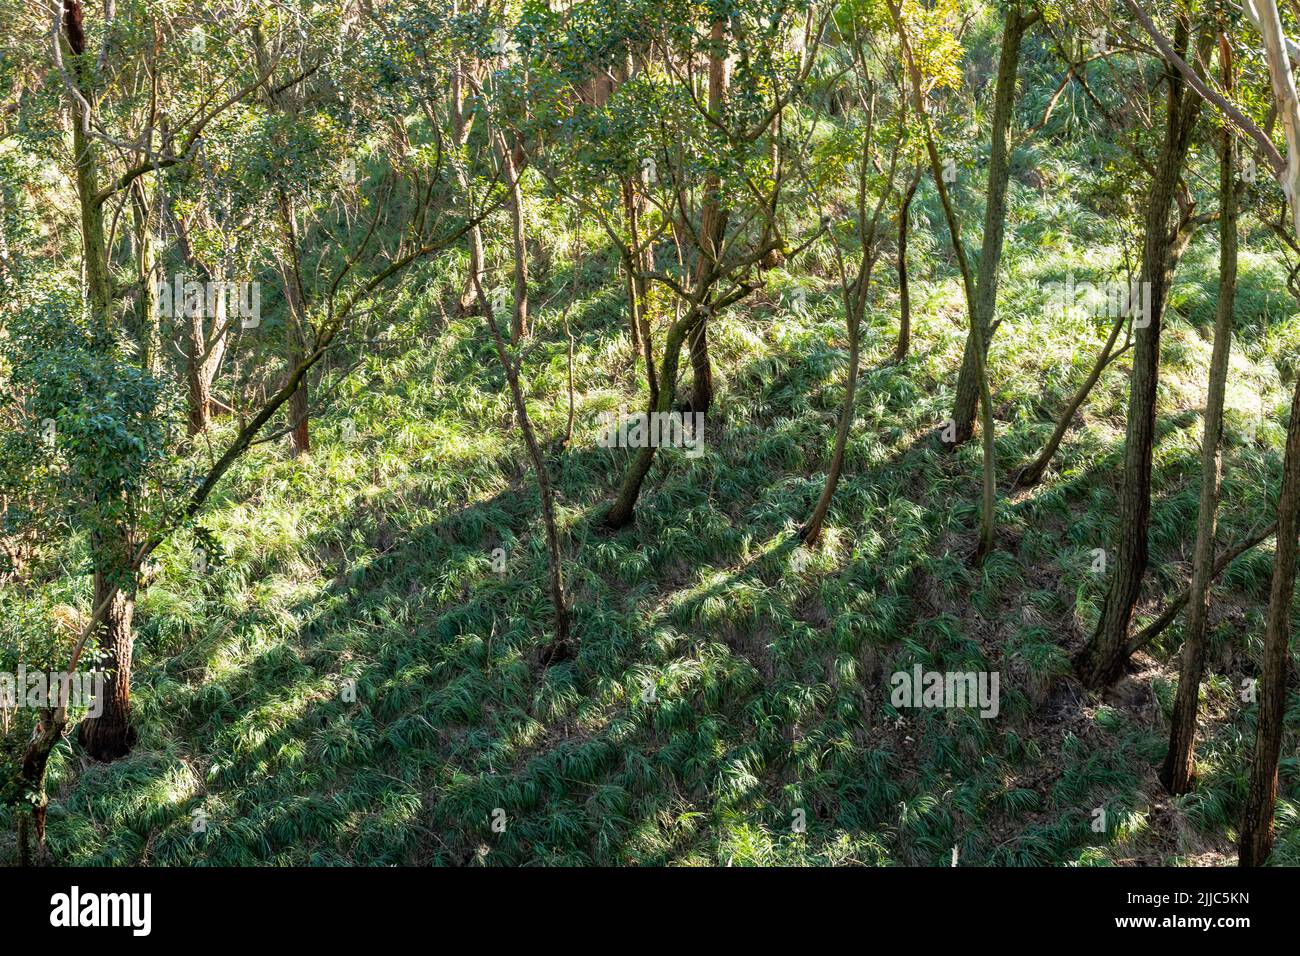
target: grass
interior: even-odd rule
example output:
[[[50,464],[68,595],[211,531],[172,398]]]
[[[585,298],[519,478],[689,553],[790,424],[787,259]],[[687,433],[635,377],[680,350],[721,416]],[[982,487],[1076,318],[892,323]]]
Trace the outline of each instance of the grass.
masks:
[[[1090,697],[1070,678],[1068,659],[1094,625],[1106,585],[1092,554],[1114,541],[1128,367],[1123,358],[1105,374],[1040,488],[1007,496],[1009,476],[1036,452],[1105,338],[1104,320],[1044,312],[1042,283],[1103,276],[1119,254],[1103,223],[1076,208],[1063,232],[1059,198],[1015,185],[1013,227],[1033,243],[1010,242],[992,356],[1000,470],[999,551],[972,571],[980,460],[977,442],[950,454],[933,437],[949,409],[965,331],[959,287],[943,262],[946,246],[923,231],[914,245],[914,350],[904,364],[890,367],[898,303],[888,283],[878,288],[864,331],[863,372],[844,472],[820,548],[807,555],[792,536],[818,496],[847,372],[844,321],[826,266],[769,275],[769,287],[719,319],[712,331],[721,398],[699,459],[659,454],[633,529],[607,536],[597,524],[629,452],[598,447],[599,413],[630,401],[638,388],[613,258],[594,232],[581,236],[581,263],[555,253],[537,273],[539,345],[525,363],[530,416],[551,450],[579,648],[575,660],[539,667],[549,614],[540,503],[482,320],[450,312],[456,261],[437,263],[392,305],[393,326],[314,424],[314,452],[295,462],[281,445],[262,445],[235,469],[204,521],[224,550],[197,573],[192,539],[179,536],[162,549],[139,607],[134,709],[141,742],[125,761],[90,765],[72,742],[58,748],[51,768],[49,840],[55,860],[71,865],[422,864],[950,864],[954,847],[963,866],[1222,862],[1233,856],[1256,713],[1237,697],[1260,652],[1270,567],[1267,547],[1240,559],[1218,587],[1195,792],[1170,800],[1155,781],[1174,691],[1179,625],[1172,626],[1110,694]],[[1164,347],[1146,619],[1189,577],[1215,264],[1212,230],[1181,265]],[[1300,331],[1273,257],[1243,256],[1220,540],[1235,541],[1271,513],[1286,402],[1285,360]],[[957,710],[897,710],[889,703],[889,674],[917,663],[931,669],[1000,671],[1003,706],[996,720]],[[1275,863],[1300,864],[1300,767],[1293,730],[1284,748]],[[564,307],[577,341],[574,443],[558,452],[567,414]],[[87,580],[70,575],[51,582],[45,598],[87,603]],[[933,196],[922,191],[917,214],[939,224]]]

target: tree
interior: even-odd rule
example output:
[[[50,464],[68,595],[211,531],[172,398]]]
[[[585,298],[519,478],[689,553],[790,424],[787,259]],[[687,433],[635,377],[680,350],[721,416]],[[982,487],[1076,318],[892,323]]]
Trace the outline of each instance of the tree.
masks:
[[[1129,626],[1148,561],[1148,532],[1151,503],[1151,477],[1160,353],[1160,335],[1174,262],[1172,255],[1176,239],[1170,220],[1177,184],[1200,111],[1201,99],[1188,89],[1182,73],[1166,59],[1161,78],[1166,90],[1164,138],[1146,202],[1139,286],[1149,313],[1135,331],[1122,482],[1119,496],[1115,555],[1109,586],[1097,628],[1085,648],[1076,656],[1076,669],[1087,687],[1103,687],[1117,680],[1128,657],[1126,650]],[[1193,37],[1193,27],[1187,15],[1177,15],[1174,48],[1186,50]],[[1207,29],[1196,31],[1198,62],[1202,62],[1213,38]]]
[[[1236,201],[1238,158],[1235,133],[1225,120],[1220,135],[1220,253],[1218,297],[1201,454],[1201,486],[1192,577],[1184,633],[1178,690],[1172,718],[1169,750],[1161,771],[1162,781],[1172,794],[1183,793],[1189,789],[1194,769],[1194,746],[1199,689],[1203,672],[1210,598],[1210,583],[1215,557],[1215,532],[1221,480],[1221,442],[1229,353],[1231,344],[1237,270],[1237,216]],[[1220,69],[1224,91],[1230,94],[1234,84],[1230,40],[1221,30],[1218,37]]]

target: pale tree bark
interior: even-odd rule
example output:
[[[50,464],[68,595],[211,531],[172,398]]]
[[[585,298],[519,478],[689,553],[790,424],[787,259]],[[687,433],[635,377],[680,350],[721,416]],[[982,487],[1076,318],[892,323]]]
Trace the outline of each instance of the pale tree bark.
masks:
[[[181,324],[184,332],[187,392],[187,429],[190,436],[203,433],[209,426],[218,406],[212,390],[226,351],[228,341],[227,316],[227,296],[216,296],[214,313],[209,327],[202,309],[191,316],[173,304],[173,320]],[[197,257],[190,235],[191,224],[182,216],[173,199],[168,201],[165,207],[185,267],[203,282],[224,282],[225,276]]]
[[[528,268],[528,257],[525,212],[521,182],[525,158],[522,146],[509,147],[503,137],[498,137],[499,152],[509,194],[509,203],[512,225],[512,238],[514,298],[511,322],[511,343],[517,343],[529,333]]]
[[[161,319],[158,307],[156,284],[158,280],[157,255],[153,230],[153,210],[146,195],[143,179],[137,179],[130,185],[129,192],[131,205],[135,259],[138,286],[136,304],[136,319],[140,348],[141,366],[156,378],[162,371],[162,352]]]

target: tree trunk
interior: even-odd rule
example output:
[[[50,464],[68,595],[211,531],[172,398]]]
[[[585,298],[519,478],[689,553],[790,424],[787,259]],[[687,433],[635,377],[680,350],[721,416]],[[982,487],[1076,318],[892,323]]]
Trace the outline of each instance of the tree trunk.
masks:
[[[910,226],[910,206],[920,183],[922,168],[919,164],[909,183],[899,207],[898,222],[897,270],[900,304],[899,335],[893,357],[893,362],[902,362],[906,357],[910,349],[911,329],[911,315],[909,273],[907,255]]]
[[[981,358],[987,358],[996,306],[999,265],[1004,243],[1010,164],[1009,132],[1014,115],[1018,69],[1022,41],[1028,22],[1017,6],[1011,5],[1006,12],[995,90],[992,123],[992,139],[981,250],[977,271],[974,310],[970,318],[973,326],[978,323],[978,335],[972,330],[967,339],[957,385],[953,411],[954,441],[950,447],[954,447],[972,438],[980,393],[975,357],[976,343],[981,343]]]
[[[465,64],[459,56],[454,62],[452,70],[450,111],[451,115],[453,139],[456,147],[464,147],[468,141],[471,130],[471,118],[467,117],[464,105],[465,87]],[[480,227],[475,223],[466,235],[469,254],[469,270],[461,297],[461,313],[468,313],[474,308],[476,301],[476,284],[481,284],[484,274],[484,249]],[[471,194],[472,185],[467,168],[461,163],[454,163],[458,186],[467,199]],[[452,17],[456,15],[458,4],[453,2],[451,6]]]
[[[49,757],[62,736],[63,724],[56,720],[56,712],[52,707],[42,710],[20,767],[20,778],[24,807],[19,809],[18,830],[19,865],[26,867],[45,861],[46,854],[45,837],[48,797],[45,790],[46,773]]]
[[[841,472],[848,438],[854,416],[854,401],[860,361],[860,327],[867,289],[870,283],[871,266],[867,265],[860,279],[863,288],[849,290],[844,297],[849,314],[849,366],[848,377],[830,464],[822,491],[811,515],[799,534],[804,544],[810,548],[818,542]],[[865,254],[871,256],[869,249]]]
[[[1277,788],[1277,773],[1285,713],[1288,646],[1290,633],[1289,620],[1295,584],[1297,549],[1297,512],[1300,508],[1300,382],[1298,378],[1291,407],[1277,516],[1277,536],[1261,673],[1256,743],[1249,781],[1239,849],[1239,863],[1243,866],[1259,866],[1267,860],[1273,844],[1273,819]]]
[[[130,535],[115,526],[111,531],[93,536],[91,551],[95,566],[95,607],[110,594],[114,595],[97,631],[104,668],[112,671],[106,683],[103,713],[82,724],[83,738],[92,757],[109,760],[126,754],[134,741],[129,723],[133,604],[135,571],[130,568]],[[113,331],[113,294],[101,203],[98,199],[99,155],[95,140],[86,133],[89,118],[86,104],[94,101],[90,55],[86,50],[81,4],[76,0],[64,0],[63,36],[74,59],[71,67],[79,95],[73,97],[73,147],[81,222],[87,296],[92,317],[102,331],[111,335]],[[97,501],[105,514],[111,511],[112,501]]]
[[[698,250],[697,271],[697,285],[709,273],[715,271],[717,258],[721,253],[728,215],[722,203],[720,175],[712,169],[706,176],[703,186],[704,198],[699,236],[702,248]],[[702,314],[690,337],[690,359],[693,371],[693,389],[689,404],[690,411],[697,413],[708,413],[714,394],[713,376],[708,345],[708,315]],[[708,64],[708,110],[720,123],[728,79],[727,62],[725,45],[727,21],[719,18],[711,24]]]
[[[126,755],[134,746],[135,734],[130,722],[131,701],[130,697],[133,638],[132,622],[135,598],[134,571],[128,570],[130,543],[125,539],[112,545],[102,544],[96,553],[110,553],[109,563],[97,569],[95,575],[94,608],[112,596],[96,631],[100,657],[97,668],[105,672],[103,709],[99,716],[84,720],[79,727],[80,740],[90,757],[102,761],[111,761]]]
[[[1215,561],[1215,531],[1221,479],[1221,440],[1226,382],[1230,350],[1237,271],[1237,219],[1235,181],[1237,161],[1236,136],[1225,121],[1221,134],[1222,146],[1220,177],[1220,277],[1212,356],[1207,393],[1201,460],[1201,486],[1195,555],[1183,643],[1179,682],[1171,723],[1170,745],[1161,773],[1162,782],[1172,794],[1185,793],[1190,787],[1194,772],[1194,748],[1200,682],[1203,674],[1210,598],[1210,583]],[[1222,62],[1224,90],[1232,91],[1231,62]],[[1221,37],[1221,51],[1226,48]]]
[[[82,234],[84,270],[88,301],[93,319],[104,330],[112,327],[112,283],[104,227],[102,204],[96,200],[99,189],[99,148],[95,140],[85,132],[90,120],[86,105],[94,100],[91,78],[94,68],[85,49],[85,37],[82,22],[82,8],[79,0],[64,0],[64,35],[73,58],[71,67],[79,95],[72,98],[73,150]]]
[[[210,340],[203,314],[188,316],[178,303],[173,302],[173,322],[183,322],[185,343],[187,394],[187,426],[189,436],[200,434],[208,428],[214,413],[212,387],[224,356],[227,340],[226,317],[227,295],[216,296],[214,315],[212,319]],[[225,276],[218,276],[196,255],[190,239],[188,224],[169,200],[163,207],[172,225],[183,264],[204,282],[223,281]]]
[[[549,582],[554,613],[555,637],[544,652],[544,662],[548,664],[564,660],[571,656],[569,614],[564,588],[562,567],[563,559],[554,510],[554,494],[544,456],[527,412],[526,402],[519,381],[518,366],[508,353],[491,307],[480,284],[476,282],[475,287],[476,296],[490,329],[501,366],[506,376],[516,416],[521,428],[538,483],[548,550]]]
[[[510,208],[512,223],[512,248],[514,259],[514,304],[511,326],[511,342],[516,343],[528,335],[528,257],[525,212],[520,181],[524,157],[522,148],[509,149],[502,138],[501,153],[510,192]]]
[[[675,396],[678,368],[685,339],[702,317],[694,309],[670,326],[665,341],[663,362],[661,367],[657,402],[649,408],[651,412],[670,413]],[[615,501],[603,520],[604,525],[611,529],[621,529],[632,521],[637,499],[657,449],[648,443],[639,449],[625,476]]]
[[[1127,322],[1127,316],[1120,315],[1117,319],[1103,348],[1086,379],[1077,390],[1058,419],[1055,429],[1043,449],[1033,462],[1024,468],[1015,480],[1015,487],[1026,488],[1037,484],[1056,453],[1075,415],[1107,367],[1128,349],[1128,345],[1115,352],[1114,347],[1120,331]]]
[[[148,373],[156,377],[162,372],[161,319],[158,308],[156,288],[156,254],[151,223],[152,214],[147,201],[142,178],[131,183],[130,194],[138,280],[137,319],[141,365]]]
[[[281,268],[287,306],[286,327],[286,366],[291,372],[302,364],[306,356],[306,305],[297,265],[298,257],[295,224],[295,215],[292,203],[285,192],[281,189],[279,196],[284,251]],[[304,376],[288,402],[291,454],[296,457],[310,451],[308,381]]]
[[[1171,276],[1170,212],[1178,176],[1187,152],[1200,103],[1199,97],[1185,95],[1182,75],[1170,64],[1164,70],[1168,93],[1166,133],[1148,199],[1140,279],[1143,298],[1149,300],[1149,312],[1141,326],[1136,328],[1122,485],[1118,503],[1118,535],[1114,568],[1097,630],[1074,662],[1081,679],[1089,688],[1103,688],[1118,679],[1127,660],[1126,644],[1129,624],[1147,566],[1151,476],[1162,319]],[[1178,49],[1186,46],[1191,28],[1180,18],[1176,38]]]

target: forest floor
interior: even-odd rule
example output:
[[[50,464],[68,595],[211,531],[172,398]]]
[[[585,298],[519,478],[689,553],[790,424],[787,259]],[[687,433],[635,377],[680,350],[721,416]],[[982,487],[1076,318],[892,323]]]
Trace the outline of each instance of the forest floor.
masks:
[[[1039,448],[1106,337],[1109,321],[1048,308],[1044,283],[1104,278],[1121,253],[1093,221],[1062,233],[1050,197],[1017,184],[998,329],[992,350],[1000,489],[998,548],[979,571],[970,568],[979,493],[979,442],[947,451],[935,433],[948,414],[965,331],[959,288],[949,273],[929,274],[943,250],[921,230],[913,250],[915,346],[904,364],[887,365],[897,331],[897,297],[886,276],[868,314],[859,395],[845,470],[821,547],[808,554],[794,536],[820,490],[847,371],[846,335],[829,261],[798,261],[711,327],[720,396],[699,459],[664,449],[649,476],[635,526],[611,536],[598,523],[630,453],[597,445],[601,413],[643,401],[612,258],[591,233],[580,266],[556,256],[535,269],[539,345],[524,362],[531,416],[551,451],[578,643],[573,660],[541,666],[550,615],[537,491],[482,318],[455,315],[454,262],[431,267],[423,288],[390,302],[392,327],[314,421],[314,451],[293,461],[281,443],[262,445],[231,474],[205,521],[226,552],[199,574],[187,535],[167,544],[140,603],[134,688],[139,744],[129,758],[107,766],[85,761],[74,741],[52,763],[49,839],[55,860],[69,864],[952,864],[985,865],[1232,863],[1255,718],[1238,693],[1256,667],[1271,568],[1269,543],[1237,560],[1216,587],[1195,792],[1171,800],[1156,782],[1176,679],[1179,624],[1168,629],[1109,694],[1085,693],[1067,664],[1096,621],[1107,577],[1093,571],[1094,548],[1112,549],[1127,387],[1126,357],[1107,370],[1040,487],[1011,493],[1010,478]],[[1215,242],[1195,242],[1181,266],[1164,335],[1150,568],[1139,621],[1147,621],[1188,581],[1197,507],[1202,406],[1215,294]],[[1232,544],[1271,518],[1292,354],[1300,334],[1276,259],[1244,254],[1227,423],[1220,542]],[[998,671],[1001,711],[895,709],[889,675],[919,663],[929,670]],[[1293,729],[1284,744],[1275,863],[1300,864],[1300,766]],[[567,351],[562,314],[576,336],[576,431],[565,450]],[[939,229],[938,211],[919,202],[918,214]]]

